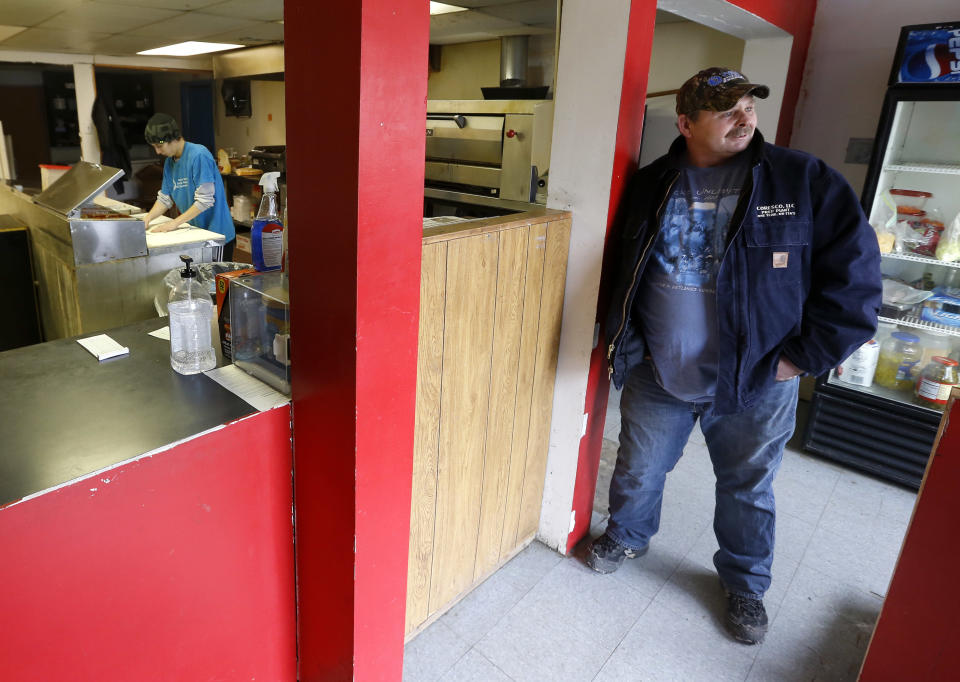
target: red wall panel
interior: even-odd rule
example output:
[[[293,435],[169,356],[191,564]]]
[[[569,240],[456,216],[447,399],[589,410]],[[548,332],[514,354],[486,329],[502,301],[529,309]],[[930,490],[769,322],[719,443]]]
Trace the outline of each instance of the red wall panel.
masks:
[[[957,680],[960,667],[960,647],[956,646],[960,632],[960,590],[957,585],[956,568],[960,563],[960,545],[955,541],[956,521],[960,514],[960,423],[960,401],[955,400],[946,421],[942,435],[930,462],[878,622],[867,653],[859,679],[865,682],[916,680],[935,682]]]
[[[246,419],[154,455],[125,464],[0,510],[0,609],[5,625],[0,641],[0,678],[6,681],[95,680],[99,682],[139,680],[294,679],[296,661],[289,435],[289,409],[281,407]]]

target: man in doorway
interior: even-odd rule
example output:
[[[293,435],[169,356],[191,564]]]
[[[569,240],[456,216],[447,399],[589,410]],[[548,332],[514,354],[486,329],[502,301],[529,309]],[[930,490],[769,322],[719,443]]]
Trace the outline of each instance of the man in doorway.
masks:
[[[610,490],[610,517],[606,532],[592,543],[586,563],[601,574],[615,571],[627,559],[643,555],[659,526],[665,476],[675,466],[698,418],[716,474],[715,532],[719,547],[713,561],[727,595],[726,627],[739,642],[761,643],[769,625],[762,599],[771,581],[775,520],[773,481],[794,428],[799,374],[817,375],[838,364],[875,333],[881,294],[878,242],[849,184],[835,171],[808,154],[767,144],[756,129],[755,98],[767,98],[770,90],[732,69],[714,66],[686,80],[677,95],[678,136],[668,154],[635,173],[623,198],[617,239],[621,259],[607,324],[609,373],[617,388],[622,388],[620,448]]]
[[[157,113],[149,119],[144,134],[146,140],[158,154],[166,158],[164,163],[162,184],[157,196],[157,200],[145,218],[145,223],[152,232],[164,232],[178,229],[189,224],[224,235],[225,239],[222,260],[231,261],[235,242],[235,229],[227,203],[224,184],[215,160],[209,150],[202,145],[185,141],[174,117],[164,113]],[[150,228],[151,221],[163,214],[175,205],[181,213],[171,220]]]

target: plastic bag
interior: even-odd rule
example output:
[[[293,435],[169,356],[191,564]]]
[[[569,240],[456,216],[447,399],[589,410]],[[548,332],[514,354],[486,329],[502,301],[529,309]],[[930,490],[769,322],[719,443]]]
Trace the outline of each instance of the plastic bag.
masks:
[[[897,206],[888,190],[884,190],[881,194],[877,212],[878,218],[870,223],[876,232],[881,253],[889,253],[893,251],[897,242]]]
[[[206,288],[212,299],[216,300],[216,275],[221,273],[250,268],[250,264],[233,262],[211,262],[207,263],[195,263],[192,267],[197,271],[196,280]],[[167,316],[167,303],[170,293],[181,280],[180,268],[175,268],[167,273],[162,280],[161,289],[156,295],[154,301],[154,306],[161,318]]]
[[[947,262],[953,262],[960,261],[960,212],[942,232],[935,254],[937,259]]]

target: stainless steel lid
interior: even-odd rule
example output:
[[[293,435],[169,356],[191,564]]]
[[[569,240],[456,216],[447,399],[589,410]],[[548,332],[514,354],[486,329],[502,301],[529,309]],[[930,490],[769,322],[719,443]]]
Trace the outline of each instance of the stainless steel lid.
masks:
[[[123,175],[123,170],[107,166],[80,161],[44,191],[34,197],[35,203],[67,216],[71,217],[77,209],[90,201],[107,186]]]

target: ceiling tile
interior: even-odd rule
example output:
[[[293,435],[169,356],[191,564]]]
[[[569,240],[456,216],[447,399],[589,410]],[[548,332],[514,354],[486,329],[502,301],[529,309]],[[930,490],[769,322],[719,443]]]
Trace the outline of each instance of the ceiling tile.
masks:
[[[2,13],[0,17],[4,25],[23,26],[30,27],[49,19],[64,10],[80,5],[83,0],[2,0]]]
[[[229,0],[203,9],[205,13],[223,16],[239,17],[264,21],[278,21],[283,19],[283,0]]]
[[[207,36],[256,25],[258,22],[243,18],[218,16],[197,12],[191,12],[145,26],[129,30],[126,34],[131,35],[158,38],[163,37],[169,39],[169,44],[192,40],[200,40]]]
[[[97,30],[109,33],[122,33],[131,29],[181,15],[179,11],[111,4],[104,2],[87,2],[81,5],[66,10],[39,25],[39,28]]]
[[[200,9],[223,2],[223,0],[108,0],[113,4],[134,6],[183,11]]]
[[[459,32],[480,33],[494,32],[500,29],[517,27],[519,23],[486,14],[476,10],[470,10],[463,12],[451,13],[432,16],[430,20],[430,37],[445,37]]]
[[[527,24],[555,24],[556,18],[556,4],[552,2],[545,3],[541,0],[531,0],[523,2],[518,2],[502,5],[485,7],[481,10],[477,10],[481,13]]]
[[[140,51],[151,49],[169,44],[168,39],[152,39],[136,36],[117,34],[97,40],[94,44],[92,52],[96,54],[123,56],[133,55]]]
[[[19,26],[10,26],[0,25],[0,42],[27,29],[23,27]]]
[[[18,49],[36,51],[67,52],[90,53],[95,42],[100,39],[107,37],[108,33],[93,32],[81,30],[73,31],[31,28],[1,42],[0,47],[7,49]]]
[[[205,36],[206,41],[218,42],[248,44],[268,42],[282,42],[284,38],[283,25],[275,22],[264,22],[259,24],[222,33]]]

